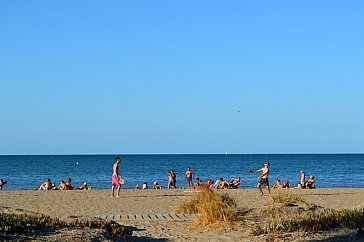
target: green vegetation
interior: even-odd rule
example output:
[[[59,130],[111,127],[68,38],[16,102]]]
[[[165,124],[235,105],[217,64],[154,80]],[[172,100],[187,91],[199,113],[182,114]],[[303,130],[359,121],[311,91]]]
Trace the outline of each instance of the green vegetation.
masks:
[[[0,213],[0,235],[16,234],[33,235],[35,234],[37,229],[44,227],[59,228],[69,227],[76,228],[89,228],[102,229],[106,230],[115,236],[123,238],[127,235],[129,235],[132,233],[126,228],[118,224],[112,222],[96,221],[85,221],[75,220],[69,223],[64,222],[57,218],[51,218],[47,216],[39,214],[36,215],[20,214]]]
[[[270,225],[268,229],[275,233],[288,232],[298,231],[307,232],[311,232],[326,231],[335,228],[358,229],[364,229],[364,209],[354,209],[352,210],[333,211],[328,213],[312,214],[303,214],[294,218],[283,220],[277,221],[273,220]],[[254,232],[254,234],[261,234],[267,230],[262,227],[258,227]]]

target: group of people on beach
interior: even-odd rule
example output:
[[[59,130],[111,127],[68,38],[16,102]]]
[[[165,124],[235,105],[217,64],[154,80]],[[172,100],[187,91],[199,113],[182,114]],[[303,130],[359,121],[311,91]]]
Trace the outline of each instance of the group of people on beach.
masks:
[[[188,189],[202,189],[206,188],[217,189],[237,189],[241,182],[240,176],[230,181],[227,181],[222,178],[215,181],[213,180],[208,180],[205,184],[198,176],[195,183],[193,183],[195,173],[188,167],[184,177],[187,182]],[[274,185],[270,187],[268,179],[270,163],[266,161],[261,169],[253,170],[248,170],[249,173],[256,173],[260,172],[262,173],[258,178],[257,189],[262,196],[263,192],[261,188],[264,185],[269,193],[271,188],[291,188],[288,180],[283,183],[278,179]],[[38,190],[91,190],[92,188],[87,186],[86,181],[79,187],[73,187],[71,184],[71,178],[68,178],[67,183],[61,180],[58,187],[49,179],[39,186]],[[117,192],[116,197],[120,196],[120,188],[124,181],[120,172],[119,171],[120,157],[116,157],[116,160],[113,166],[111,197],[115,196],[115,189],[117,186]],[[309,180],[305,180],[305,173],[302,169],[300,176],[300,183],[294,188],[311,189],[315,189],[315,176],[310,176]],[[167,189],[176,189],[176,173],[171,169],[168,173],[168,180]],[[162,185],[161,187],[156,180],[153,184],[153,189],[162,189]],[[0,191],[7,182],[7,181],[0,179]],[[148,189],[148,183],[144,181],[142,189]],[[135,189],[140,189],[138,184]]]
[[[241,181],[240,177],[230,181],[226,181],[222,178],[218,179],[215,183],[213,180],[209,180],[205,183],[198,178],[197,178],[195,183],[193,183],[194,177],[194,173],[189,166],[184,176],[187,181],[187,185],[189,189],[199,189],[208,188],[223,189],[230,188],[235,189],[240,185]],[[262,174],[258,177],[258,181],[257,188],[260,194],[263,195],[262,186],[265,186],[268,192],[270,192],[270,188],[291,188],[288,180],[281,184],[280,180],[277,180],[276,184],[272,186],[269,185],[269,179],[268,181],[270,162],[265,162],[263,168],[255,170],[249,169],[248,172],[251,173],[256,173],[261,172]],[[121,174],[119,173],[119,169],[120,157],[116,157],[116,161],[113,166],[112,185],[112,192],[111,196],[114,197],[114,190],[117,186],[117,193],[116,197],[120,196],[120,185],[124,183]],[[296,188],[304,188],[311,189],[315,188],[314,184],[315,180],[315,176],[310,176],[310,179],[306,181],[304,171],[301,171],[300,182]],[[173,169],[168,172],[168,183],[167,188],[176,189],[176,174]],[[153,184],[153,189],[163,189],[155,180]],[[144,181],[142,189],[148,189],[148,183]],[[136,189],[141,189],[137,183]]]
[[[256,172],[263,172],[261,173],[263,174],[258,177],[259,183],[258,181],[257,187],[260,193],[260,195],[263,195],[263,190],[262,192],[261,186],[266,186],[266,187],[269,193],[270,192],[270,188],[289,188],[290,186],[289,181],[287,181],[282,184],[281,185],[280,180],[277,180],[276,184],[272,186],[269,186],[269,182],[268,179],[270,163],[265,161],[264,166],[264,167],[258,170],[248,170],[249,173]],[[301,171],[300,180],[300,182],[296,188],[300,188],[313,189],[315,188],[314,181],[315,183],[315,177],[311,175],[309,180],[305,181],[305,175],[304,171]]]
[[[87,190],[89,189],[86,182],[85,182],[79,187],[73,187],[71,184],[71,178],[68,178],[67,182],[64,182],[64,180],[61,180],[59,185],[57,189],[56,185],[53,183],[52,183],[50,179],[47,179],[47,181],[41,184],[38,190]]]
[[[194,177],[195,176],[193,171],[192,171],[190,167],[188,167],[184,177],[186,180],[188,189],[200,189],[205,187],[219,189],[237,189],[240,184],[241,179],[239,177],[230,181],[227,181],[222,178],[219,179],[215,181],[213,180],[209,180],[205,183],[198,177],[196,178],[196,182],[193,183]],[[173,169],[168,172],[168,180],[167,189],[176,189],[176,174]],[[157,181],[154,181],[153,185],[153,189],[162,189],[162,188]],[[148,189],[148,183],[144,182],[142,186],[142,189]],[[141,189],[138,183],[135,188],[137,190]]]
[[[315,184],[314,186],[315,180],[315,176],[309,176],[311,177],[307,180],[305,180],[305,172],[302,170],[301,169],[300,182],[297,186],[296,188],[313,189],[315,188]]]

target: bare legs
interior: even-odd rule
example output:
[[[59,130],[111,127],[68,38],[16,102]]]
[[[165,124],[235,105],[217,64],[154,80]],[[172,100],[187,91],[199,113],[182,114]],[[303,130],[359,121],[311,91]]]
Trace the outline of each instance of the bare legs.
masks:
[[[120,186],[118,186],[117,189],[117,193],[116,197],[119,197],[120,193]],[[114,190],[115,186],[112,186],[112,190],[111,188],[112,192],[112,195],[110,196],[114,197],[115,195],[114,194]]]
[[[263,195],[263,190],[262,192],[261,185],[263,184],[258,183],[257,187],[258,191],[259,189],[260,195]],[[266,186],[266,188],[269,194],[270,194],[270,187],[268,186]]]

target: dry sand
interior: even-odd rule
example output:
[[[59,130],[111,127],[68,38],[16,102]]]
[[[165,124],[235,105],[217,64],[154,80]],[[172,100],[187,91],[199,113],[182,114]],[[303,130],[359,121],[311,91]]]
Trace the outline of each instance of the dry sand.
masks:
[[[122,190],[119,198],[110,197],[110,190],[74,191],[0,191],[0,211],[13,212],[34,212],[64,219],[94,219],[94,216],[112,214],[164,214],[173,213],[180,203],[196,193],[191,191],[179,189],[175,190]],[[144,221],[120,221],[119,223],[130,227],[133,231],[133,235],[126,240],[133,241],[189,241],[193,240],[202,241],[266,241],[268,236],[252,236],[250,227],[242,225],[234,226],[217,231],[211,231],[203,232],[189,229],[192,221]],[[364,189],[350,188],[336,189],[318,189],[312,190],[290,189],[290,192],[301,195],[306,201],[325,208],[341,210],[341,209],[360,208],[364,207]],[[227,193],[236,200],[239,210],[244,211],[257,209],[268,206],[268,195],[259,196],[256,189],[238,189],[218,191],[220,193]],[[336,237],[334,241],[340,241],[340,236],[348,231],[337,231],[318,235],[292,236],[287,241],[316,240],[323,240],[330,241],[329,237]],[[271,191],[274,195],[280,189],[276,189]],[[344,242],[349,237],[342,237]]]

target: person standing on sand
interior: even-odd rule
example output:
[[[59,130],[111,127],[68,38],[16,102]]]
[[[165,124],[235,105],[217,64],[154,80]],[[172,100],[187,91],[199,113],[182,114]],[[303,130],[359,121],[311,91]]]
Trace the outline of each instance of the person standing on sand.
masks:
[[[172,188],[175,189],[176,189],[176,176],[173,170],[171,170],[169,171],[168,180],[168,188],[169,190],[171,186]]]
[[[300,182],[301,186],[304,187],[305,185],[305,172],[302,170],[301,169]]]
[[[117,193],[116,197],[119,197],[120,193],[120,187],[121,185],[119,181],[119,177],[122,178],[121,174],[119,173],[119,169],[120,157],[116,157],[116,161],[113,166],[112,184],[112,197],[115,197],[114,193],[114,189],[116,185],[117,187]]]
[[[194,174],[192,170],[191,170],[189,166],[186,172],[185,177],[187,179],[188,185],[188,189],[192,189],[193,187],[192,183]]]
[[[255,172],[262,172],[262,176],[261,174],[258,178],[259,182],[258,181],[257,187],[260,192],[260,195],[263,195],[263,192],[261,188],[262,185],[266,186],[266,188],[269,194],[270,194],[270,190],[268,178],[269,172],[270,163],[269,162],[265,162],[267,163],[264,163],[264,167],[258,170],[251,170],[247,171],[250,173]]]

